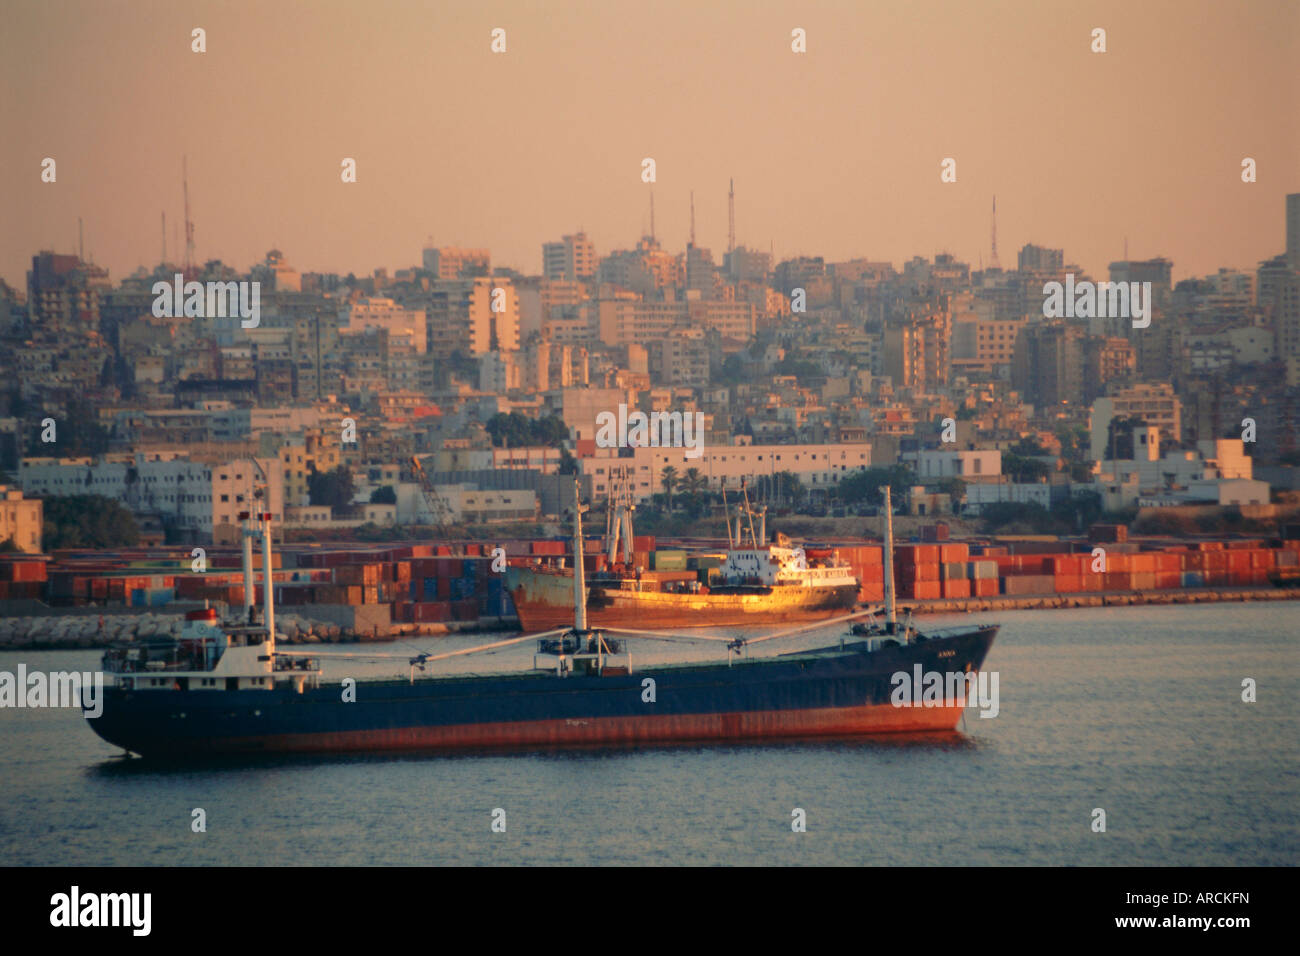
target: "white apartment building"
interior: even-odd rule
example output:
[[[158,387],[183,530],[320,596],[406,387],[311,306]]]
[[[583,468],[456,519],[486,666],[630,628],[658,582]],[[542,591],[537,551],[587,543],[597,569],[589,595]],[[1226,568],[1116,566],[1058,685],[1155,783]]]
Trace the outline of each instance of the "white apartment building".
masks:
[[[919,479],[936,480],[957,477],[967,482],[996,481],[1001,478],[1002,454],[1000,450],[969,449],[965,450],[927,450],[905,453],[902,460],[911,462]]]
[[[384,329],[388,331],[390,341],[400,341],[410,345],[416,353],[423,354],[427,347],[427,322],[425,311],[403,308],[390,298],[364,298],[351,305],[345,314],[347,331],[357,332],[369,329]]]
[[[1165,443],[1178,443],[1181,439],[1181,404],[1169,383],[1137,384],[1117,389],[1110,395],[1097,398],[1092,407],[1090,435],[1091,439],[1091,458],[1100,461],[1107,453],[1108,426],[1113,418],[1127,419],[1135,416],[1158,428]]]
[[[446,356],[457,350],[479,357],[491,351],[513,352],[519,349],[520,317],[519,296],[511,281],[503,277],[479,277],[470,279],[437,282],[431,293],[427,325],[428,351]]]
[[[617,448],[596,448],[596,454],[578,459],[581,473],[592,477],[593,492],[599,497],[608,491],[610,476],[617,469],[630,468],[636,500],[643,501],[663,491],[662,476],[665,467],[673,466],[679,479],[692,467],[707,479],[707,489],[715,493],[725,484],[728,494],[739,491],[742,479],[752,482],[759,477],[784,472],[793,472],[809,490],[832,487],[848,474],[871,467],[871,445],[866,443],[835,444],[703,446],[698,457],[688,458],[687,453],[696,454],[694,449],[667,447],[639,447],[632,449],[632,457],[616,457]]]
[[[135,514],[159,515],[192,540],[202,543],[221,538],[227,540],[238,522],[238,512],[249,509],[255,484],[266,483],[273,523],[284,520],[284,490],[280,463],[276,458],[241,459],[219,464],[192,461],[182,452],[154,452],[131,455],[110,455],[100,459],[82,458],[27,458],[20,461],[19,482],[25,494],[45,496],[96,495],[114,499]]]

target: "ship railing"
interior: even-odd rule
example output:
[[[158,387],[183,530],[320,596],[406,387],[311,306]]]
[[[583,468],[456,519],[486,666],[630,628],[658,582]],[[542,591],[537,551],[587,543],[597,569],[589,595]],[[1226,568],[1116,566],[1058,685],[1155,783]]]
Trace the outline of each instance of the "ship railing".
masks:
[[[557,654],[542,652],[533,655],[533,670],[554,672],[558,676],[565,676],[577,672],[583,673],[589,676],[602,676],[629,675],[633,673],[631,651],[624,651],[616,653],[606,652],[602,653],[590,652]]]
[[[939,639],[966,634],[983,627],[992,626],[978,623],[973,624],[934,629],[928,629],[918,632],[924,637],[928,639]]]
[[[273,671],[277,673],[288,672],[307,672],[319,670],[319,661],[314,658],[292,656],[276,655],[273,660]]]
[[[139,649],[108,650],[102,658],[102,667],[105,672],[117,674],[141,674],[175,672],[202,672],[214,669],[217,659],[210,659],[203,654],[181,650],[161,655],[155,654],[151,655],[139,653]]]

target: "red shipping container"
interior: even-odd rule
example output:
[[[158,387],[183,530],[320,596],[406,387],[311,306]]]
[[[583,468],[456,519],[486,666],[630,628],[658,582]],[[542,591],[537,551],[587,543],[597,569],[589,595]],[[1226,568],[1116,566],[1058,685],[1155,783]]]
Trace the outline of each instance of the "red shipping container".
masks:
[[[867,545],[862,548],[854,548],[855,553],[854,558],[858,563],[865,564],[885,564],[885,553],[884,548],[874,548],[874,546]]]
[[[940,550],[939,563],[963,562],[969,559],[969,546],[964,543],[952,543],[940,545]]]
[[[414,603],[410,605],[412,621],[419,623],[434,623],[452,620],[452,606],[450,602],[439,601],[431,602]]]
[[[940,545],[909,544],[907,545],[900,545],[895,548],[895,555],[898,563],[911,565],[926,564],[938,564],[940,556]]]
[[[1054,578],[1056,594],[1067,594],[1080,593],[1084,591],[1083,579],[1083,575],[1077,574],[1056,574]]]
[[[940,578],[940,568],[938,564],[921,564],[917,565],[900,565],[897,570],[900,581],[938,582]]]
[[[971,581],[967,579],[951,579],[941,583],[942,595],[945,598],[967,598],[971,597]]]

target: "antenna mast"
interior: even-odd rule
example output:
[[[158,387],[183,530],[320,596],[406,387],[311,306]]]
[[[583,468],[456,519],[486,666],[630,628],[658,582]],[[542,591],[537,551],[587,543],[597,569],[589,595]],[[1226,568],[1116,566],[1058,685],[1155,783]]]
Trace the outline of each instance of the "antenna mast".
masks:
[[[735,219],[734,214],[735,208],[734,201],[735,197],[734,190],[734,177],[730,182],[728,201],[728,246],[727,250],[728,254],[733,253],[735,246]]]
[[[581,502],[580,491],[580,480],[574,478],[574,525],[573,538],[574,556],[573,581],[575,618],[574,623],[574,630],[580,633],[587,632],[584,555],[582,532],[582,513],[585,509]]]
[[[996,269],[1000,269],[997,246],[996,207],[996,197],[994,194],[992,208],[991,243],[992,247],[991,268]]]
[[[653,245],[655,239],[655,220],[654,207],[653,188],[650,191],[650,237]]]
[[[183,155],[183,186],[184,206],[185,250],[184,270],[187,276],[191,273],[194,256],[194,227],[191,219],[188,192],[187,158]]]
[[[695,213],[694,208],[693,189],[690,193],[690,247],[694,247],[695,243]]]

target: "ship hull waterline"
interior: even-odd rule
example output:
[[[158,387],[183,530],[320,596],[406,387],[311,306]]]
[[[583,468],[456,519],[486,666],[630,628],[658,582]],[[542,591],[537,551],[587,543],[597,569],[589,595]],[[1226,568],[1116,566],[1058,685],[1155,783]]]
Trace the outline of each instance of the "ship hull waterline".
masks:
[[[620,675],[557,675],[537,672],[480,677],[357,682],[355,701],[345,701],[337,683],[295,693],[289,689],[225,691],[129,691],[107,688],[101,716],[87,720],[100,737],[130,752],[153,758],[186,759],[225,754],[312,754],[354,752],[516,750],[837,737],[953,731],[965,710],[958,701],[900,707],[891,702],[891,675],[903,671],[978,672],[998,628],[986,625],[949,637],[866,652],[854,647],[723,664],[649,667]],[[654,679],[653,695],[647,694],[646,678]]]
[[[586,603],[589,626],[638,628],[719,627],[758,625],[775,622],[803,622],[826,618],[855,607],[859,591],[857,584],[806,587],[740,588],[704,593],[683,593],[603,587],[593,581],[587,589]],[[512,568],[507,570],[507,587],[524,631],[543,631],[573,623],[573,588],[571,576]]]

